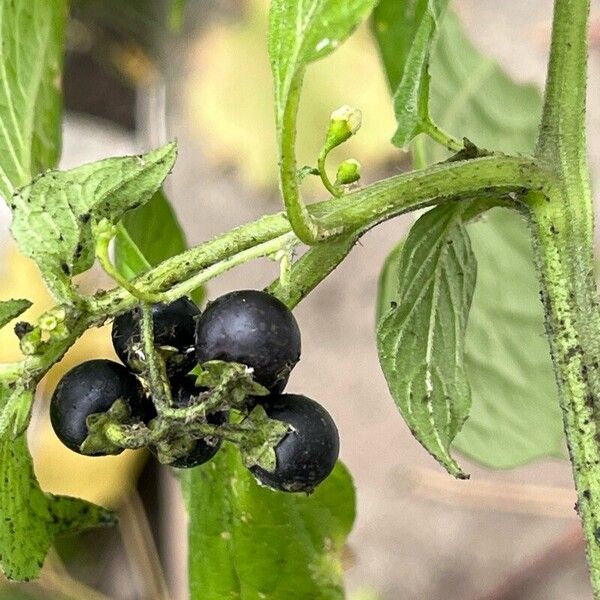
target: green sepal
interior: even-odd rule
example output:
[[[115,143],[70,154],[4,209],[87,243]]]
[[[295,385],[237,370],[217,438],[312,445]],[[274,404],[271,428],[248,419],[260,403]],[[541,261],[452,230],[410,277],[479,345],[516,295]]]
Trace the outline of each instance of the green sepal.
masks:
[[[196,382],[198,386],[210,388],[210,405],[214,406],[219,405],[220,408],[244,408],[247,396],[265,396],[270,393],[265,387],[254,381],[252,369],[242,364],[215,360],[206,362],[199,366],[197,380]]]
[[[131,419],[131,412],[126,402],[121,399],[117,399],[108,411],[103,413],[95,413],[88,416],[86,420],[86,424],[88,429],[88,435],[80,447],[82,453],[88,455],[96,455],[100,454],[113,455],[119,454],[123,451],[122,447],[107,438],[105,433],[107,425],[114,424],[123,424],[128,423]]]
[[[265,410],[261,405],[257,405],[243,422],[242,426],[247,427],[253,434],[245,438],[237,444],[241,454],[244,465],[248,468],[258,466],[267,471],[274,472],[277,466],[275,448],[285,437],[289,433],[290,427],[287,423],[269,418]]]

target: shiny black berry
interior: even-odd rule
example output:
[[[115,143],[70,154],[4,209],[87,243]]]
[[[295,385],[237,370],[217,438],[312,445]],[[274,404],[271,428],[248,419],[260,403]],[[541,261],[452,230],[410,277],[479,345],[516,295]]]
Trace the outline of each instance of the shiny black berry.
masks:
[[[301,344],[299,327],[291,311],[278,299],[265,292],[254,290],[243,290],[225,294],[209,304],[202,316],[197,320],[196,339],[197,358],[200,363],[212,360],[219,360],[241,363],[253,368],[255,380],[275,392],[282,392],[291,371],[300,358]]]
[[[275,472],[269,472],[256,465],[250,469],[260,483],[277,490],[291,492],[310,492],[330,474],[336,463],[339,452],[339,438],[337,428],[331,416],[320,404],[302,395],[284,394],[260,398],[259,402],[264,408],[269,417],[289,424],[293,428],[279,443],[275,448],[277,464]]]
[[[188,454],[175,460],[169,466],[177,468],[191,468],[202,464],[210,460],[218,451],[221,445],[221,440],[210,440],[210,443],[204,439],[199,439]],[[196,386],[193,377],[182,377],[171,381],[171,389],[174,405],[179,408],[187,407],[197,403],[199,400],[199,394],[206,390]],[[219,425],[225,422],[227,418],[226,413],[218,412],[208,416],[207,420],[210,424]]]
[[[86,420],[89,415],[107,412],[116,400],[121,399],[128,405],[133,419],[147,422],[156,414],[151,401],[147,399],[137,378],[122,365],[106,359],[99,359],[85,362],[75,367],[65,374],[56,387],[50,405],[50,417],[53,428],[57,436],[67,447],[81,454],[80,447],[88,435]]]
[[[190,300],[184,297],[169,304],[155,304],[152,309],[153,315],[155,345],[165,350],[166,365],[169,376],[188,373],[195,365],[194,344],[195,319],[200,313],[199,308]],[[117,317],[114,321],[112,329],[112,339],[114,348],[121,361],[135,371],[140,372],[143,368],[143,354],[140,329],[141,311],[137,308]]]

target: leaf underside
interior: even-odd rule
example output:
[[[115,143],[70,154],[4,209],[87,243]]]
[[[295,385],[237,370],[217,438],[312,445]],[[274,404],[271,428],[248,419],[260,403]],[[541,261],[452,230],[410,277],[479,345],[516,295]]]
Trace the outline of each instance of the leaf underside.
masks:
[[[462,205],[452,203],[437,207],[424,214],[414,225],[399,255],[397,263],[389,267],[398,269],[398,287],[392,306],[380,319],[377,334],[380,362],[393,397],[412,433],[435,458],[454,476],[464,478],[465,474],[450,454],[450,445],[467,417],[471,402],[470,391],[464,367],[464,336],[475,283],[477,267],[468,236],[462,222]]]
[[[547,343],[544,336],[543,319],[528,232],[520,216],[504,209],[495,209],[467,227],[478,264],[478,283],[474,293],[466,335],[465,366],[472,393],[472,405],[469,417],[454,442],[455,447],[480,463],[497,468],[510,468],[543,456],[564,456],[562,426],[556,388]],[[514,83],[494,61],[480,54],[466,37],[456,16],[450,11],[445,15],[437,44],[431,55],[431,71],[430,108],[437,122],[452,133],[468,137],[480,146],[508,152],[530,152],[535,141],[541,108],[541,97],[536,87]],[[447,158],[446,149],[426,140],[425,149],[430,162]],[[387,310],[391,291],[396,284],[393,276],[380,292],[380,311]],[[378,36],[390,80],[399,76],[389,72],[390,62],[385,60],[385,51],[390,52],[392,39]],[[382,282],[391,276],[387,267],[382,274]]]

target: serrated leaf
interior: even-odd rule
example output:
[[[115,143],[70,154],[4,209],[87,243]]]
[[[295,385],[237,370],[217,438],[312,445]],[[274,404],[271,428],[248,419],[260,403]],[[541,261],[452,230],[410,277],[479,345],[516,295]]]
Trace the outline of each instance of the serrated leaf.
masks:
[[[4,574],[11,580],[26,581],[37,577],[54,537],[58,534],[113,524],[115,519],[109,511],[84,501],[72,498],[44,494],[40,488],[34,474],[24,434],[15,440],[9,437],[0,438],[0,566]]]
[[[564,455],[562,424],[549,352],[544,335],[543,318],[527,229],[520,217],[507,211],[495,210],[468,228],[479,267],[478,284],[473,298],[466,337],[465,363],[472,390],[472,405],[469,418],[453,443],[456,448],[483,464],[497,468],[510,468],[540,457]],[[438,123],[449,131],[466,136],[480,146],[508,152],[530,152],[534,146],[541,110],[541,95],[533,85],[517,85],[501,69],[496,62],[478,52],[465,35],[455,14],[450,11],[445,15],[431,60],[430,108]],[[431,162],[445,159],[447,150],[432,142],[426,142],[427,155]]]
[[[62,299],[69,298],[70,277],[83,272],[92,266],[95,256],[94,226],[103,219],[116,223],[125,212],[141,205],[150,199],[170,171],[176,158],[176,146],[172,143],[144,155],[107,159],[66,171],[49,171],[40,176],[13,196],[12,205],[14,214],[11,231],[22,253],[32,258],[38,265],[50,289]]]
[[[28,183],[35,174],[55,165],[60,151],[60,120],[62,108],[60,85],[67,6],[65,0],[1,0],[0,5],[0,36],[2,40],[0,52],[0,193],[8,202],[15,189]]]
[[[272,0],[269,16],[269,31],[268,48],[274,80],[277,122],[280,126],[292,83],[297,74],[301,74],[309,63],[322,58],[333,51],[347,38],[374,7],[376,0],[346,0],[342,3],[338,0]]]
[[[393,143],[400,148],[406,148],[411,140],[420,132],[422,124],[429,119],[429,58],[437,30],[439,20],[447,5],[449,0],[417,0],[413,2],[400,2],[396,0],[381,0],[374,11],[374,29],[394,99],[394,106],[397,122],[397,129],[393,137]]]
[[[395,306],[383,315],[378,325],[377,334],[380,362],[393,397],[412,433],[423,445],[453,476],[460,477],[466,476],[450,454],[450,445],[467,417],[471,402],[470,391],[464,367],[464,337],[476,276],[476,263],[467,233],[462,223],[463,205],[451,203],[436,207],[423,215],[414,225],[404,245],[397,265],[399,286]]]
[[[342,600],[344,595],[341,579],[341,551],[355,516],[355,495],[350,475],[340,463],[311,496],[275,492],[258,485],[248,470],[242,465],[239,455],[232,446],[226,444],[208,465],[183,473],[182,483],[189,515],[189,571],[191,600],[220,600],[224,598],[252,599],[307,598],[314,600]]]
[[[12,320],[19,316],[29,308],[31,307],[32,303],[26,299],[12,299],[14,300],[0,301],[0,329],[6,325]]]

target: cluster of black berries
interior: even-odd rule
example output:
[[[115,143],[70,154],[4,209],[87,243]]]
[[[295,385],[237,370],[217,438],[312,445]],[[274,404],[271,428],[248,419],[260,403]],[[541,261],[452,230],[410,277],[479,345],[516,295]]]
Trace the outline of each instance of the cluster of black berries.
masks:
[[[264,292],[248,290],[231,292],[211,302],[203,313],[190,300],[183,298],[167,305],[159,303],[153,307],[154,341],[163,356],[175,407],[187,407],[202,401],[193,376],[188,375],[196,364],[216,360],[239,363],[252,367],[254,380],[268,389],[271,395],[247,398],[248,406],[262,405],[268,417],[289,424],[289,431],[275,448],[276,467],[273,473],[254,465],[251,470],[260,483],[284,491],[310,491],[328,476],[335,464],[339,449],[338,433],[334,421],[323,407],[305,396],[282,393],[291,371],[300,358],[300,330],[290,310],[276,298]],[[139,380],[144,368],[144,357],[141,349],[140,310],[136,309],[115,318],[111,336],[115,350],[124,365],[108,360],[91,360],[77,366],[68,372],[58,384],[51,402],[50,415],[54,430],[62,442],[75,452],[79,452],[89,433],[87,419],[90,415],[106,413],[118,399],[126,403],[133,420],[147,424],[157,416],[155,405]],[[217,453],[221,440],[200,438],[187,455],[178,458],[170,465],[179,468],[194,467],[207,461]],[[229,417],[221,411],[207,415],[208,423],[222,425]]]

